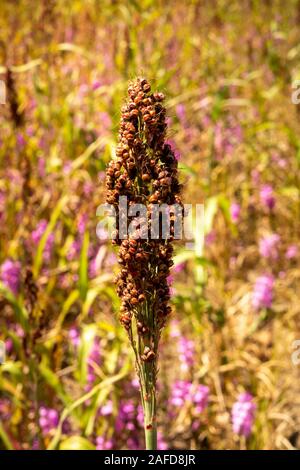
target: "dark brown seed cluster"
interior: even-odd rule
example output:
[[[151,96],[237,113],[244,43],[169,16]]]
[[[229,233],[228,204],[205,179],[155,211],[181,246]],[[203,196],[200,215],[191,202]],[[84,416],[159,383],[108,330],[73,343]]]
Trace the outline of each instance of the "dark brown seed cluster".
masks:
[[[28,268],[26,270],[24,284],[25,299],[26,307],[30,314],[31,315],[33,313],[37,303],[38,293],[38,288],[33,277],[32,271]]]
[[[128,90],[129,100],[122,108],[119,142],[116,151],[116,159],[111,162],[107,170],[107,203],[112,204],[121,222],[123,214],[119,214],[119,196],[127,196],[129,210],[132,204],[141,203],[147,207],[147,220],[140,219],[140,224],[132,238],[120,239],[120,222],[117,224],[114,243],[119,245],[119,262],[122,268],[117,278],[117,291],[122,300],[120,320],[132,338],[132,318],[135,318],[137,331],[141,342],[140,359],[145,362],[152,362],[157,354],[157,345],[161,330],[171,310],[169,303],[170,294],[167,280],[172,260],[175,213],[170,213],[171,225],[169,238],[151,240],[151,213],[154,204],[182,205],[179,195],[181,189],[177,178],[177,161],[171,147],[165,143],[166,129],[166,110],[163,105],[164,95],[160,93],[151,93],[151,87],[146,79],[140,78],[130,84]],[[124,222],[128,226],[131,217]]]
[[[6,79],[7,97],[11,115],[12,121],[13,121],[16,128],[20,127],[22,126],[24,122],[24,118],[23,114],[19,109],[19,103],[17,94],[16,90],[15,81],[11,70],[8,66],[6,74]]]

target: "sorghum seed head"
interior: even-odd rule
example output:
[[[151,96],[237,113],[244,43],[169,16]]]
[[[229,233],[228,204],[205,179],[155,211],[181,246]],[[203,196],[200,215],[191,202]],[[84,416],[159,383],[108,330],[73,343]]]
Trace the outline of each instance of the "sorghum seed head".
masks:
[[[163,105],[164,95],[160,93],[151,93],[151,86],[145,78],[139,78],[128,85],[128,102],[122,108],[119,142],[116,151],[116,159],[111,162],[106,170],[107,202],[114,205],[118,221],[119,211],[119,196],[127,196],[128,206],[138,203],[146,204],[148,216],[154,204],[163,203],[168,205],[181,204],[179,195],[181,187],[178,181],[177,168],[177,161],[171,147],[165,143],[166,129],[166,111]],[[171,243],[174,231],[174,225],[177,215],[170,212],[171,226],[171,238],[152,240],[148,238],[151,233],[151,218],[135,230],[129,239],[119,240],[119,226],[116,227],[114,243],[119,245],[119,262],[122,268],[117,279],[117,291],[122,300],[120,312],[120,321],[132,339],[131,326],[133,314],[136,322],[137,331],[141,338],[140,357],[142,361],[156,363],[158,338],[168,316],[172,312],[168,302],[170,297],[167,279],[172,263],[171,259],[173,250]]]

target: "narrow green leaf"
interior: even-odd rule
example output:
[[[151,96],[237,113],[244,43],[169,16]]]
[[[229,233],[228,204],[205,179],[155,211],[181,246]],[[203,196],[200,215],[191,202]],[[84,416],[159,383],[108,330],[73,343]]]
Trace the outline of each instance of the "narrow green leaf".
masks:
[[[14,450],[14,447],[10,439],[3,426],[1,422],[0,423],[0,441],[1,439],[4,445],[7,450]]]
[[[81,252],[80,256],[79,269],[79,288],[80,296],[83,301],[85,301],[87,295],[88,287],[88,260],[89,238],[89,233],[85,231],[84,235]]]
[[[0,293],[13,307],[16,317],[17,321],[22,327],[25,331],[28,331],[28,313],[25,307],[20,300],[18,300],[10,290],[1,282],[0,283]]]
[[[65,301],[62,307],[62,309],[57,321],[56,325],[56,329],[60,329],[63,324],[65,318],[71,307],[76,301],[79,297],[79,292],[77,289],[72,291],[71,292]]]
[[[42,376],[51,388],[56,391],[58,397],[63,401],[65,405],[69,405],[71,402],[71,398],[68,397],[64,391],[62,385],[57,376],[48,366],[43,363],[42,363],[37,367],[39,367],[39,371]]]
[[[86,381],[88,364],[87,363],[89,355],[93,345],[94,339],[96,335],[97,329],[95,323],[90,325],[85,325],[82,332],[79,351],[79,365],[80,381],[83,385]]]

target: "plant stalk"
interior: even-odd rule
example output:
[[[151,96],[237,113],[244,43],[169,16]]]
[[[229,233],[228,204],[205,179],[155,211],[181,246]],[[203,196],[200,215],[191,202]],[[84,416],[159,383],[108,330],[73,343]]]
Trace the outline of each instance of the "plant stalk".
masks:
[[[156,414],[156,399],[154,391],[152,398],[145,401],[144,404],[144,424],[145,434],[146,450],[157,450],[157,437]]]

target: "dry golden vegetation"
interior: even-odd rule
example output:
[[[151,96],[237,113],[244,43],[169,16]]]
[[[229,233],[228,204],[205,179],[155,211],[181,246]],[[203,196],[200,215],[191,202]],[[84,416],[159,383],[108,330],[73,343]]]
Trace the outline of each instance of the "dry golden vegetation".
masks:
[[[168,141],[177,155],[183,202],[205,204],[204,245],[198,232],[195,252],[186,250],[183,243],[177,243],[175,262],[170,278],[172,314],[161,341],[158,382],[158,444],[161,449],[299,449],[300,403],[299,387],[300,363],[299,345],[295,341],[300,339],[299,268],[300,198],[300,106],[292,102],[292,85],[299,77],[300,34],[299,30],[300,2],[295,0],[190,1],[22,0],[0,2],[0,79],[6,83],[6,104],[0,104],[0,338],[6,345],[6,359],[0,366],[0,449],[144,449],[143,420],[133,355],[125,332],[117,319],[120,305],[112,279],[117,271],[116,252],[111,243],[98,240],[96,207],[105,201],[104,171],[115,153],[121,109],[129,80],[141,75],[147,77],[153,89],[165,93],[168,118]]]

